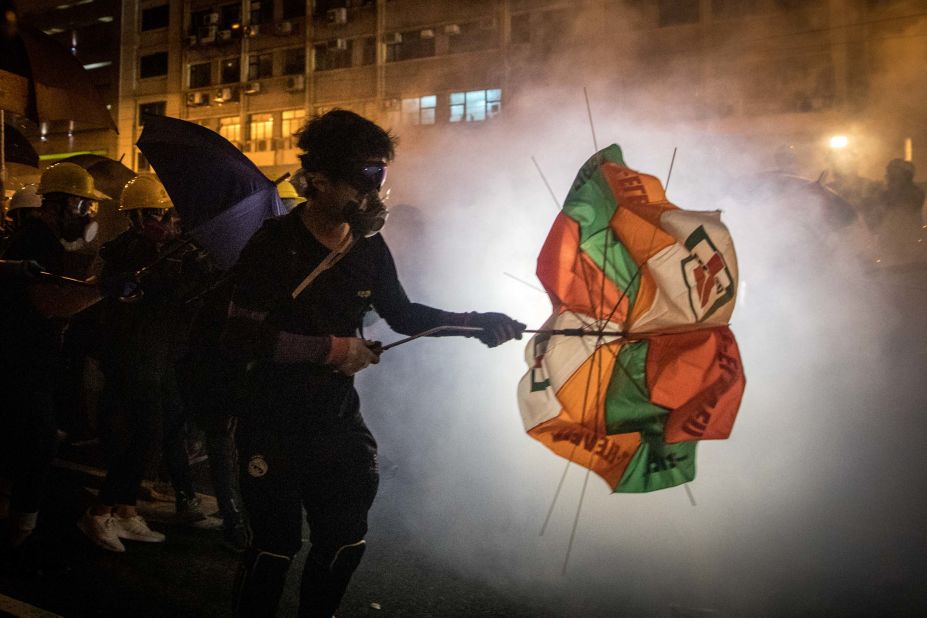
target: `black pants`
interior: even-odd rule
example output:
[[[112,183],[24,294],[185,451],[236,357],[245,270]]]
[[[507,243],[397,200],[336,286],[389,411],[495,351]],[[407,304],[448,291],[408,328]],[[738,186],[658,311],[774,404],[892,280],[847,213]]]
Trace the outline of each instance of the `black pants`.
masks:
[[[23,513],[38,512],[43,496],[46,482],[57,449],[57,423],[55,405],[55,381],[52,375],[39,368],[31,368],[27,371],[7,366],[0,385],[0,449],[3,472],[12,482],[10,505],[13,510]]]
[[[100,422],[100,432],[107,464],[107,476],[100,494],[101,503],[108,505],[123,504],[132,506],[136,503],[138,491],[148,466],[156,456],[158,448],[163,446],[170,474],[175,486],[192,493],[192,482],[181,430],[184,420],[173,368],[158,367],[130,366],[109,369],[106,374]]]
[[[322,571],[318,585],[304,577],[300,602],[303,615],[320,601],[314,596],[325,595],[323,605],[337,606],[360,557],[348,566],[336,565],[343,549],[362,542],[367,531],[367,515],[375,497],[379,480],[376,455],[376,442],[359,417],[356,423],[345,424],[344,431],[314,431],[283,433],[262,428],[253,422],[243,422],[238,433],[242,496],[252,528],[254,552],[292,558],[301,548],[302,512],[304,508],[310,529],[311,548],[304,574],[312,572],[308,563],[318,566],[314,572]],[[254,615],[273,615],[284,582],[277,581],[268,587],[279,588],[271,593],[257,592],[266,607],[245,612]],[[246,591],[246,595],[255,596],[255,591]]]

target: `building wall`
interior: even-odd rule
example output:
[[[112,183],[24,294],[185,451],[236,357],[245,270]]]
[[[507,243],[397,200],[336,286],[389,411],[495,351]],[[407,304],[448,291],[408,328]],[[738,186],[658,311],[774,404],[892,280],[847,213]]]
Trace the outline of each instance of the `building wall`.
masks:
[[[795,145],[820,155],[833,132],[850,133],[859,146],[880,156],[903,155],[906,137],[916,145],[927,143],[923,113],[917,109],[906,116],[892,109],[892,90],[917,77],[911,68],[926,60],[927,22],[917,0],[624,0],[581,0],[472,0],[467,2],[399,0],[298,1],[126,0],[123,4],[119,151],[130,151],[139,133],[139,106],[163,101],[165,113],[197,121],[230,137],[271,176],[290,169],[296,164],[291,132],[301,111],[321,112],[336,106],[354,110],[407,133],[454,130],[459,125],[505,122],[510,103],[552,83],[580,86],[593,80],[626,95],[626,103],[644,106],[673,101],[673,112],[714,132],[742,135],[761,143]],[[168,53],[167,75],[147,79],[138,76],[140,57],[159,52]],[[165,4],[169,5],[169,27],[140,33],[141,11]],[[286,72],[301,55],[305,70]],[[249,60],[267,75],[249,75]],[[914,162],[927,166],[915,146]],[[145,168],[136,151],[131,163]]]

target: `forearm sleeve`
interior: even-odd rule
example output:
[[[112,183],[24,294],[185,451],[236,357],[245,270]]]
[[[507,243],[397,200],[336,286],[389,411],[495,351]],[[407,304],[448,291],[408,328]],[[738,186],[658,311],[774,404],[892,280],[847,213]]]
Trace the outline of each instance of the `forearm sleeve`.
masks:
[[[222,337],[223,343],[228,352],[246,363],[260,360],[283,364],[301,363],[305,362],[322,364],[330,351],[331,339],[327,336],[308,336],[278,330],[266,321],[267,313],[241,307],[232,302],[229,308],[227,324]]]

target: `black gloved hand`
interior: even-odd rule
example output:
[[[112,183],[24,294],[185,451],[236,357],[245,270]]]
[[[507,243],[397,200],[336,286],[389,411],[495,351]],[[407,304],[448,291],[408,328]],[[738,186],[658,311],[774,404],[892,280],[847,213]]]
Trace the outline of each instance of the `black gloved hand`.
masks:
[[[468,326],[483,327],[483,331],[473,335],[489,347],[495,347],[512,339],[521,339],[526,325],[517,321],[502,313],[492,312],[480,313],[474,312],[468,314]]]

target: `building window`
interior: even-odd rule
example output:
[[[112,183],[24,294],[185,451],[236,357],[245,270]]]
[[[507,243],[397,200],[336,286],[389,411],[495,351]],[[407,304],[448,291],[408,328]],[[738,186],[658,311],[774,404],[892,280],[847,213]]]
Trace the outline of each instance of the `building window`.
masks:
[[[211,66],[211,62],[204,62],[206,63],[191,64],[189,67],[189,88],[200,88],[212,85]]]
[[[241,14],[241,3],[236,3],[232,4],[226,4],[219,7],[219,30],[230,30],[241,26],[242,17]]]
[[[209,21],[209,15],[213,13],[212,9],[203,9],[205,10],[193,11],[190,15],[190,26],[188,34],[197,34],[200,28],[202,28],[210,26]]]
[[[143,103],[139,105],[138,127],[144,126],[146,117],[155,115],[162,116],[166,114],[166,101],[155,101],[153,102]]]
[[[510,42],[513,44],[526,44],[530,42],[530,14],[526,13],[511,15],[510,28]]]
[[[306,4],[305,0],[283,0],[282,7],[282,19],[287,20],[305,16],[305,12]]]
[[[239,116],[220,117],[219,120],[219,134],[240,148],[241,140],[241,125]]]
[[[358,40],[362,46],[362,50],[361,65],[371,65],[376,63],[376,37],[366,37]]]
[[[660,27],[684,24],[691,24],[698,23],[700,18],[700,0],[658,0],[658,23]]]
[[[256,152],[263,152],[272,150],[273,124],[273,114],[269,113],[259,113],[249,115],[249,124],[250,150]]]
[[[501,89],[483,90],[451,93],[449,98],[450,108],[449,122],[479,122],[494,117],[501,112]]]
[[[248,73],[248,80],[251,81],[273,76],[273,57],[270,52],[265,54],[254,54],[249,56]]]
[[[353,40],[345,39],[335,39],[314,46],[314,67],[315,71],[322,71],[346,68],[352,67]]]
[[[435,124],[436,95],[428,95],[421,97],[402,99],[401,106],[402,116],[401,121],[405,124],[420,125],[430,125]]]
[[[289,75],[301,74],[305,73],[305,49],[301,47],[283,50],[283,75]]]
[[[711,9],[713,17],[720,18],[734,18],[757,14],[760,9],[760,0],[711,0]]]
[[[459,24],[458,28],[448,31],[449,39],[449,53],[457,53],[480,50],[493,47],[497,33],[495,18],[487,18],[481,20]]]
[[[169,5],[165,4],[159,6],[143,9],[141,13],[141,31],[146,31],[167,28],[169,24]]]
[[[387,46],[386,61],[390,62],[435,56],[435,40],[433,30],[430,35],[422,36],[423,32],[428,33],[428,31],[415,30],[399,33],[386,34],[385,41]]]
[[[240,58],[236,56],[234,57],[226,58],[221,61],[220,68],[220,84],[237,83],[241,80]]]
[[[293,149],[297,147],[297,139],[294,134],[304,125],[306,114],[304,109],[294,109],[292,110],[284,110],[281,115],[281,123],[282,145],[283,149]]]
[[[250,2],[250,24],[265,24],[273,22],[273,0],[255,0]]]
[[[168,52],[157,52],[155,53],[141,56],[139,74],[140,79],[165,76],[168,72]]]

